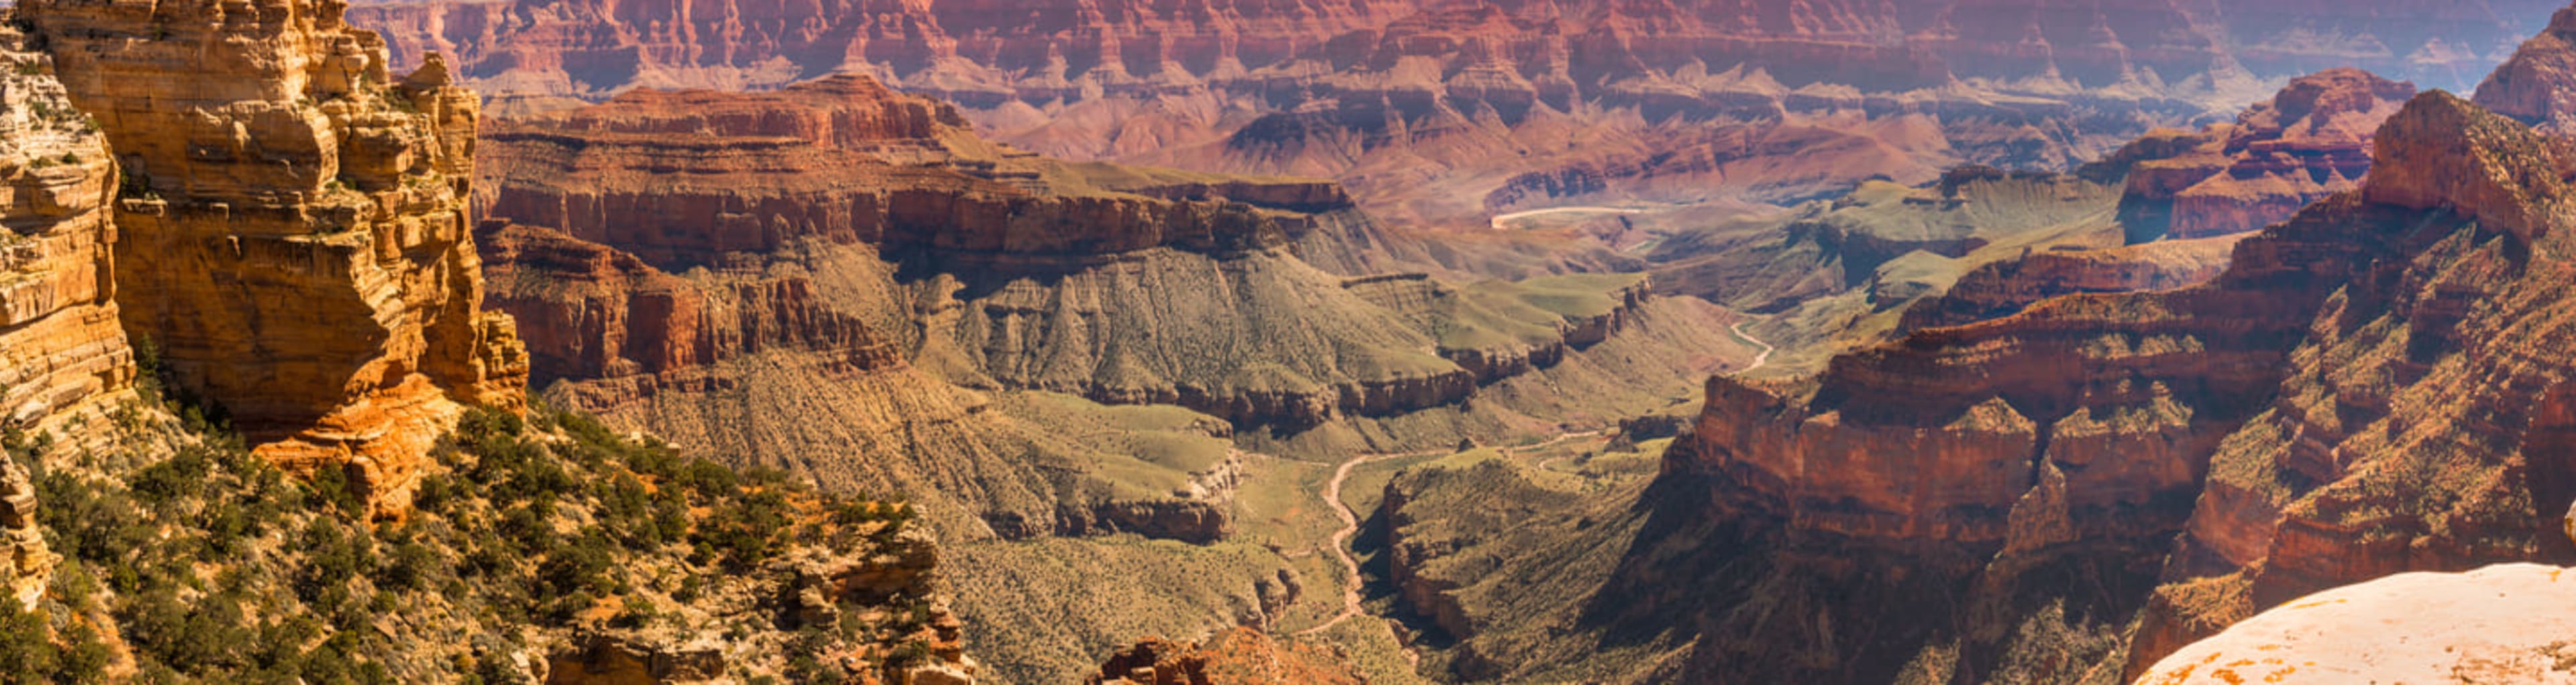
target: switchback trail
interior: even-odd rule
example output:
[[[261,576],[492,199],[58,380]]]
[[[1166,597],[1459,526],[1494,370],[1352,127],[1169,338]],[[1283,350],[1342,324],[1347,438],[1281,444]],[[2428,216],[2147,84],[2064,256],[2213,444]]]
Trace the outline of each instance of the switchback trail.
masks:
[[[1399,453],[1361,453],[1338,465],[1323,494],[1324,498],[1345,525],[1331,537],[1330,547],[1343,566],[1349,579],[1343,590],[1343,609],[1324,623],[1296,632],[1296,636],[1309,636],[1320,633],[1364,613],[1361,589],[1362,577],[1358,562],[1349,549],[1349,541],[1359,531],[1360,517],[1341,499],[1342,488],[1353,470],[1360,465],[1392,459],[1448,454],[1448,449]],[[1752,364],[1727,375],[1740,375],[1764,367],[1777,348],[1747,333],[1743,328],[1752,321],[1734,323],[1730,330],[1736,337],[1763,348]],[[1601,435],[1605,431],[1597,430],[1562,433],[1547,441],[1527,446],[1498,448],[1505,453],[1549,447],[1570,440]],[[1409,646],[1406,653],[1418,662],[1418,656]]]
[[[1740,339],[1761,347],[1762,351],[1757,356],[1753,363],[1745,368],[1725,374],[1729,376],[1741,375],[1761,368],[1767,364],[1768,360],[1776,351],[1775,347],[1747,333],[1744,327],[1754,321],[1746,320],[1737,323],[1730,327],[1730,332]]]
[[[1449,454],[1448,449],[1402,453],[1364,453],[1342,463],[1328,482],[1324,497],[1345,525],[1331,537],[1330,546],[1349,576],[1349,584],[1343,587],[1343,610],[1324,623],[1295,633],[1300,636],[1316,634],[1363,614],[1359,563],[1349,550],[1348,542],[1359,531],[1360,519],[1341,497],[1342,488],[1353,469],[1363,464],[1400,458]],[[1506,453],[1551,446],[1568,440],[1601,435],[1601,429],[1561,434],[1545,442],[1527,446],[1499,448]]]
[[[1517,212],[1493,217],[1490,222],[1491,228],[1498,230],[1507,229],[1507,224],[1519,219],[1550,214],[1569,213],[1610,214],[1642,214],[1644,210],[1624,208],[1589,206],[1575,206],[1573,207],[1560,207]]]

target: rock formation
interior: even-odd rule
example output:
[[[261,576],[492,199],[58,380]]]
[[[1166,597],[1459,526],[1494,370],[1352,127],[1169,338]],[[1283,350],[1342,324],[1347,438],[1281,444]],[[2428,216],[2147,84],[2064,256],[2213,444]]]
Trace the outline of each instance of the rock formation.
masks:
[[[2224,271],[2233,248],[2247,232],[2204,239],[2163,241],[2106,249],[2054,249],[1991,263],[1968,272],[1939,297],[1920,300],[1906,310],[1898,326],[1900,332],[1959,325],[2007,316],[2048,298],[2081,293],[2116,293],[2180,289],[2210,281]]]
[[[2014,167],[2072,165],[2151,128],[2236,109],[2268,83],[2326,64],[2350,65],[2454,89],[2487,65],[2486,47],[2529,34],[2549,0],[2301,5],[2293,10],[2158,1],[2107,6],[2051,0],[1963,1],[1897,5],[1807,0],[1753,3],[1486,2],[1148,6],[1124,2],[1051,4],[1039,11],[1008,13],[984,3],[783,5],[739,2],[697,12],[532,1],[390,3],[355,9],[358,23],[383,30],[402,56],[444,51],[474,84],[530,109],[605,98],[632,88],[763,89],[850,71],[959,103],[1001,137],[1053,155],[1209,169],[1330,176],[1348,182],[1372,212],[1393,220],[1480,223],[1489,209],[1625,200],[1699,202],[1717,195],[1778,203],[1838,193],[1876,175],[1918,182],[1959,161]]]
[[[26,38],[14,29],[0,29],[0,59],[12,67],[0,86],[0,177],[7,180],[5,196],[0,196],[0,221],[10,232],[0,235],[0,317],[0,413],[0,420],[21,429],[55,430],[69,417],[100,412],[130,394],[136,375],[133,353],[120,325],[113,248],[119,238],[110,207],[116,193],[116,166],[94,121],[72,106],[45,55],[26,48]]]
[[[1084,681],[1090,685],[1357,685],[1368,680],[1350,666],[1337,648],[1300,640],[1276,639],[1250,627],[1228,629],[1195,644],[1152,637],[1120,650]]]
[[[1500,680],[1609,664],[1568,650],[1606,635],[1675,651],[1666,661],[1623,667],[1645,679],[1692,681],[2088,680],[2135,676],[2174,650],[2266,609],[2319,590],[2405,571],[2457,571],[2499,562],[2576,560],[2554,503],[2576,498],[2576,463],[2567,460],[2571,358],[2551,341],[2571,335],[2565,298],[2569,146],[2438,90],[2415,97],[2374,134],[2375,170],[2363,184],[2237,242],[2223,272],[2206,284],[2167,291],[2062,294],[2022,305],[2012,289],[1975,288],[1925,310],[1930,318],[1899,340],[1837,357],[1809,381],[1710,380],[1706,406],[1627,515],[1606,505],[1559,516],[1531,510],[1518,530],[1602,528],[1634,539],[1599,545],[1445,535],[1402,501],[1431,499],[1444,491],[1389,491],[1393,562],[1416,613],[1460,638],[1443,663],[1462,678]],[[1593,591],[1513,594],[1474,589],[1585,581],[1579,569],[1615,565]],[[1502,617],[1576,614],[1572,639],[1513,629]]]
[[[2567,666],[2576,650],[2564,637],[2576,629],[2576,593],[2569,592],[2566,568],[2534,564],[2503,564],[2461,573],[2403,573],[2304,596],[2261,613],[2163,658],[2136,680],[2140,685],[2348,680],[2421,683],[2576,683]]]
[[[2477,333],[2553,325],[2551,277],[2554,248],[2567,191],[2563,146],[2442,92],[2419,95],[2377,131],[2378,168],[2364,188],[2317,204],[2237,246],[2226,272],[2208,286],[2161,293],[2058,296],[1999,320],[1915,331],[1902,342],[1836,359],[1812,387],[1765,387],[1717,379],[1687,447],[1668,456],[1668,479],[1713,483],[1721,516],[1783,521],[1797,538],[1835,540],[1836,548],[1950,549],[1968,559],[1995,558],[1983,571],[1957,570],[1976,587],[2010,579],[2011,569],[2084,561],[2129,569],[2163,555],[2162,546],[2132,543],[2186,530],[2130,657],[2138,668],[2197,634],[2311,590],[2400,570],[2453,568],[2564,552],[2534,533],[2550,530],[2528,503],[2556,499],[2569,470],[2525,446],[2545,437],[2548,380],[2506,381],[2520,372],[2548,378],[2569,366],[2545,356],[2479,348],[2548,333]],[[2499,406],[2537,406],[2537,414],[2465,421]],[[1733,674],[1796,666],[1774,659],[1723,667]],[[2137,599],[2112,596],[2103,611],[2137,611]],[[2422,450],[2423,441],[2493,447]]]
[[[837,77],[762,95],[640,91],[600,106],[498,123],[485,144],[490,212],[519,223],[557,228],[592,248],[510,232],[488,257],[512,280],[538,274],[563,285],[503,288],[495,303],[525,315],[547,374],[579,378],[672,373],[773,348],[819,351],[865,371],[922,363],[964,385],[1062,391],[1116,404],[1176,404],[1248,425],[1312,426],[1346,415],[1386,415],[1457,403],[1480,385],[1536,368],[1614,333],[1648,296],[1642,284],[1604,282],[1605,308],[1561,311],[1466,297],[1416,276],[1342,278],[1313,265],[1365,266],[1375,235],[1338,186],[1321,181],[1236,177],[1052,160],[998,146],[973,135],[952,107],[915,96],[900,96],[863,77]],[[665,275],[704,267],[694,292]],[[635,290],[583,305],[576,293]]]
[[[127,185],[116,211],[119,303],[127,330],[151,339],[182,387],[224,413],[270,458],[293,469],[344,468],[385,511],[403,508],[428,448],[467,406],[520,407],[527,365],[507,316],[479,311],[480,280],[467,217],[477,101],[435,59],[397,80],[376,35],[343,25],[339,3],[280,0],[239,7],[193,2],[140,6],[75,0],[21,4],[16,15],[43,37],[74,103],[91,115],[124,167]]]
[[[2576,6],[2559,10],[2542,33],[2525,42],[2478,86],[2473,100],[2479,105],[2556,135],[2576,134]]]
[[[2207,127],[2195,134],[2151,136],[2114,154],[2103,164],[2128,166],[2128,187],[2121,204],[2122,218],[2132,243],[2163,237],[2187,239],[2248,232],[2285,218],[2314,201],[2356,188],[2371,166],[2371,134],[2416,91],[2412,83],[2392,82],[2354,68],[2323,71],[2294,80],[2269,101],[2252,106],[2231,124]]]

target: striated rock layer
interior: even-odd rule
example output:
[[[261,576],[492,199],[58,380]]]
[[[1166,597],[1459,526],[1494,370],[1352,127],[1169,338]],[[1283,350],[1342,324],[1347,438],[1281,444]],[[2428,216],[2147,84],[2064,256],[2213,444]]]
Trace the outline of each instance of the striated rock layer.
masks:
[[[519,408],[527,366],[508,316],[480,311],[480,276],[467,221],[477,101],[435,59],[397,80],[376,34],[344,25],[339,3],[278,0],[236,6],[207,1],[139,5],[71,0],[22,3],[16,15],[43,37],[73,102],[92,116],[125,169],[126,188],[117,210],[117,292],[127,330],[150,339],[183,387],[225,412],[266,457],[296,470],[346,467],[373,502],[392,510],[404,506],[429,446],[468,405]]]
[[[2569,355],[2566,293],[2571,146],[2440,91],[2418,95],[2374,133],[2375,170],[2366,183],[2237,242],[2223,272],[2205,285],[2147,292],[2062,294],[2021,305],[2011,289],[1962,293],[1901,340],[1834,358],[1819,377],[1795,383],[1713,378],[1704,409],[1627,517],[1605,512],[1537,524],[1637,531],[1607,552],[1572,543],[1509,544],[1421,537],[1423,514],[1387,509],[1401,535],[1394,563],[1416,576],[1408,604],[1461,645],[1436,661],[1463,679],[1505,681],[1564,670],[1611,668],[1631,681],[2102,681],[2135,676],[2171,651],[2264,609],[2322,589],[2405,571],[2456,571],[2499,562],[2576,560],[2552,505],[2576,497],[2576,463],[2567,459]],[[1513,587],[1593,563],[1615,565],[1591,591],[1512,594],[1469,588]],[[1500,617],[1571,614],[1573,638],[1512,629]],[[1590,655],[1604,639],[1666,656],[1620,667]]]
[[[490,212],[633,255],[612,266],[601,253],[511,252],[506,258],[631,281],[645,268],[726,283],[728,307],[701,306],[666,283],[624,304],[601,320],[591,307],[527,312],[549,373],[561,377],[660,374],[771,348],[826,350],[861,369],[891,369],[910,358],[961,384],[1059,391],[1117,404],[1177,404],[1244,424],[1308,427],[1346,415],[1385,415],[1456,403],[1477,387],[1604,338],[1645,295],[1643,286],[1612,286],[1614,307],[1597,312],[1522,310],[1497,318],[1539,322],[1530,334],[1437,341],[1421,319],[1456,314],[1409,312],[1379,278],[1346,279],[1315,267],[1360,268],[1374,262],[1372,226],[1336,185],[1321,181],[1240,177],[1048,160],[974,137],[948,105],[894,93],[863,77],[840,77],[767,94],[640,91],[596,107],[500,123],[487,138]]]
[[[531,109],[604,98],[635,88],[764,89],[851,71],[960,103],[1000,136],[1050,154],[1216,170],[1323,175],[1346,181],[1383,218],[1473,224],[1491,210],[1619,201],[1698,202],[1727,197],[1774,203],[1832,194],[1877,175],[1918,182],[1957,162],[2068,167],[2157,125],[2185,125],[2233,110],[2279,81],[2328,65],[2348,65],[2455,89],[2492,63],[2493,46],[2527,35],[2553,1],[2300,3],[2291,8],[2183,2],[2080,3],[2057,0],[1959,0],[1900,4],[1818,0],[1653,3],[1575,2],[1168,4],[1087,1],[1004,7],[989,3],[729,2],[694,8],[530,1],[389,3],[359,8],[358,22],[385,31],[401,55],[447,52],[476,85]]]
[[[0,29],[0,60],[18,66],[0,84],[0,172],[0,225],[8,228],[0,240],[0,340],[0,420],[16,428],[62,429],[68,417],[97,413],[130,395],[136,376],[135,357],[119,320],[114,249],[118,236],[111,206],[116,194],[117,167],[94,123],[72,106],[45,55],[30,50],[16,29]]]
[[[2412,83],[2393,82],[2356,69],[2341,68],[2297,78],[2270,100],[2253,106],[2230,124],[2214,125],[2190,134],[2168,132],[2152,135],[2111,155],[2104,165],[2129,166],[2128,185],[2121,202],[2121,217],[2132,243],[2163,237],[2186,239],[2250,232],[2287,217],[2311,203],[2356,188],[2370,168],[2372,133],[2416,90]]]
[[[2525,42],[2477,87],[2474,101],[2481,106],[2557,135],[2576,133],[2576,6],[2557,11],[2543,32]]]

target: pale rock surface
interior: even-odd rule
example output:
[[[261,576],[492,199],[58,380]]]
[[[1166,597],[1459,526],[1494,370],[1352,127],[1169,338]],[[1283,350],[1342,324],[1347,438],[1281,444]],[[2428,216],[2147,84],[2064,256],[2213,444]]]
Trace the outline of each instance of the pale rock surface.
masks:
[[[2324,683],[2371,682],[2428,685],[2447,683],[2576,683],[2576,576],[2564,568],[2534,564],[2501,564],[2463,573],[2405,573],[2314,594],[2262,613],[2164,658],[2135,682],[2141,685],[2183,685],[2203,683]]]

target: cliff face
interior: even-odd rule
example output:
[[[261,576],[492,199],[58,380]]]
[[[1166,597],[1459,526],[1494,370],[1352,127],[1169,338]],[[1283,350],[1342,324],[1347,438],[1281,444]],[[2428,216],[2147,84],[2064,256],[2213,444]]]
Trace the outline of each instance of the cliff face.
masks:
[[[2118,293],[2180,289],[2213,280],[2225,270],[2234,245],[2249,234],[2243,233],[2196,240],[2170,240],[2105,249],[2048,250],[1988,264],[1966,273],[1941,296],[1918,301],[1906,310],[1898,327],[1902,331],[1962,325],[2007,316],[2049,298],[2080,293]]]
[[[2570,269],[2562,257],[2571,154],[2566,143],[2446,95],[2427,95],[2381,131],[2383,168],[2404,167],[2421,173],[2375,175],[2364,196],[2409,206],[2436,207],[2479,219],[2477,229],[2409,254],[2394,277],[2348,294],[2320,312],[2305,343],[2292,355],[2273,404],[2216,450],[2209,482],[2136,639],[2133,669],[2256,611],[2313,591],[2403,571],[2453,571],[2501,561],[2563,561],[2576,554],[2560,534],[2555,503],[2575,496],[2576,466],[2564,459],[2564,380],[2574,361],[2546,341],[2565,334],[2563,290],[2552,283]]]
[[[2548,504],[2576,495],[2576,466],[2560,457],[2561,381],[2576,363],[2540,341],[2563,336],[2563,288],[2570,147],[2443,92],[2418,95],[2374,133],[2375,171],[2361,189],[2333,197],[2236,244],[2225,271],[2209,284],[2174,291],[2053,296],[2005,317],[1916,330],[1900,341],[1836,358],[1817,380],[1793,386],[1713,379],[1705,411],[1667,457],[1643,539],[1593,602],[1611,624],[1705,618],[1687,672],[1715,678],[1821,676],[1872,682],[1923,668],[1975,677],[2033,673],[2019,655],[2048,643],[2080,671],[2139,670],[2192,639],[2307,592],[2406,570],[2458,570],[2492,562],[2571,557]],[[1883,632],[1852,654],[1801,651],[1758,637],[1908,617],[1953,616],[1959,628]],[[2116,640],[2033,641],[2029,620],[2097,638],[2138,614],[2146,617],[2123,654]],[[2066,613],[2034,614],[2034,579],[2071,572],[2096,589],[2046,598]],[[1703,571],[1764,591],[1690,596],[1657,588]],[[1785,625],[1737,611],[1749,602],[1789,615],[1822,610],[1826,618]],[[1834,560],[1853,557],[1904,569],[1880,572]]]
[[[2553,15],[2547,29],[2524,43],[2477,87],[2474,100],[2480,106],[2537,127],[2546,132],[2563,135],[2576,126],[2576,8],[2565,8]]]
[[[129,189],[116,211],[119,301],[128,330],[151,338],[182,385],[227,412],[266,457],[299,471],[346,467],[383,507],[400,508],[417,478],[422,455],[465,406],[520,407],[526,367],[508,317],[479,311],[480,279],[467,221],[476,101],[435,60],[397,81],[374,34],[342,25],[339,4],[279,1],[238,8],[195,2],[141,6],[86,2],[27,3],[17,13],[45,39],[73,102],[92,116],[125,167]]]
[[[1918,182],[1959,161],[2012,167],[2069,166],[2158,125],[2184,124],[2257,98],[2262,85],[2325,64],[2351,65],[2457,89],[2491,61],[2484,47],[2529,34],[2546,0],[2305,5],[2301,14],[2184,2],[2089,4],[2054,0],[1960,1],[1899,5],[1846,2],[1533,3],[1508,0],[1464,5],[1404,3],[1222,5],[1071,1],[1005,9],[981,2],[912,5],[867,1],[808,4],[733,2],[686,13],[591,2],[431,2],[360,7],[357,22],[385,31],[400,55],[445,51],[478,86],[534,108],[601,99],[633,87],[755,89],[853,71],[959,103],[1001,137],[1050,154],[1205,169],[1330,176],[1346,181],[1380,217],[1465,222],[1497,209],[1626,200],[1702,201],[1713,193],[1773,203],[1839,192],[1876,174]],[[2333,17],[2333,31],[2315,29],[2315,17]]]
[[[625,262],[563,245],[491,253],[510,270],[570,270],[606,289],[654,290],[622,301],[527,312],[547,324],[537,355],[565,360],[564,377],[670,372],[775,346],[847,351],[862,368],[887,368],[909,355],[964,384],[1061,391],[1119,404],[1177,404],[1242,423],[1307,427],[1342,416],[1391,414],[1456,403],[1483,382],[1508,377],[1605,338],[1645,296],[1642,287],[1618,291],[1605,311],[1555,313],[1527,307],[1475,323],[1486,327],[1534,321],[1536,332],[1440,343],[1422,321],[1458,312],[1408,312],[1370,279],[1345,279],[1316,269],[1305,257],[1345,267],[1369,261],[1354,248],[1374,241],[1340,187],[1320,181],[1239,177],[1051,160],[976,138],[945,103],[896,94],[863,77],[840,77],[766,94],[636,92],[600,106],[498,123],[486,142],[491,212],[520,223],[548,226],[633,256]],[[676,273],[698,267],[701,290],[723,280],[728,312],[778,312],[710,326],[675,285],[637,281],[641,268]],[[637,348],[638,332],[707,340],[686,350]]]
[[[0,180],[0,223],[9,230],[0,239],[0,331],[0,390],[0,418],[19,428],[59,429],[65,418],[103,410],[130,394],[136,375],[133,353],[120,325],[113,248],[119,238],[110,208],[116,192],[117,167],[96,127],[70,103],[44,55],[28,49],[21,33],[0,30],[0,59],[19,66],[0,86],[0,103],[7,104],[0,123]]]
[[[2130,164],[2128,188],[2121,202],[2122,217],[2132,243],[2163,237],[2188,239],[2255,231],[2331,194],[2354,190],[2370,168],[2372,133],[2416,91],[2412,83],[2393,82],[2360,70],[2343,67],[2295,79],[2268,102],[2255,104],[2231,125],[2212,126],[2190,135],[2153,137],[2112,155],[2112,164]]]

